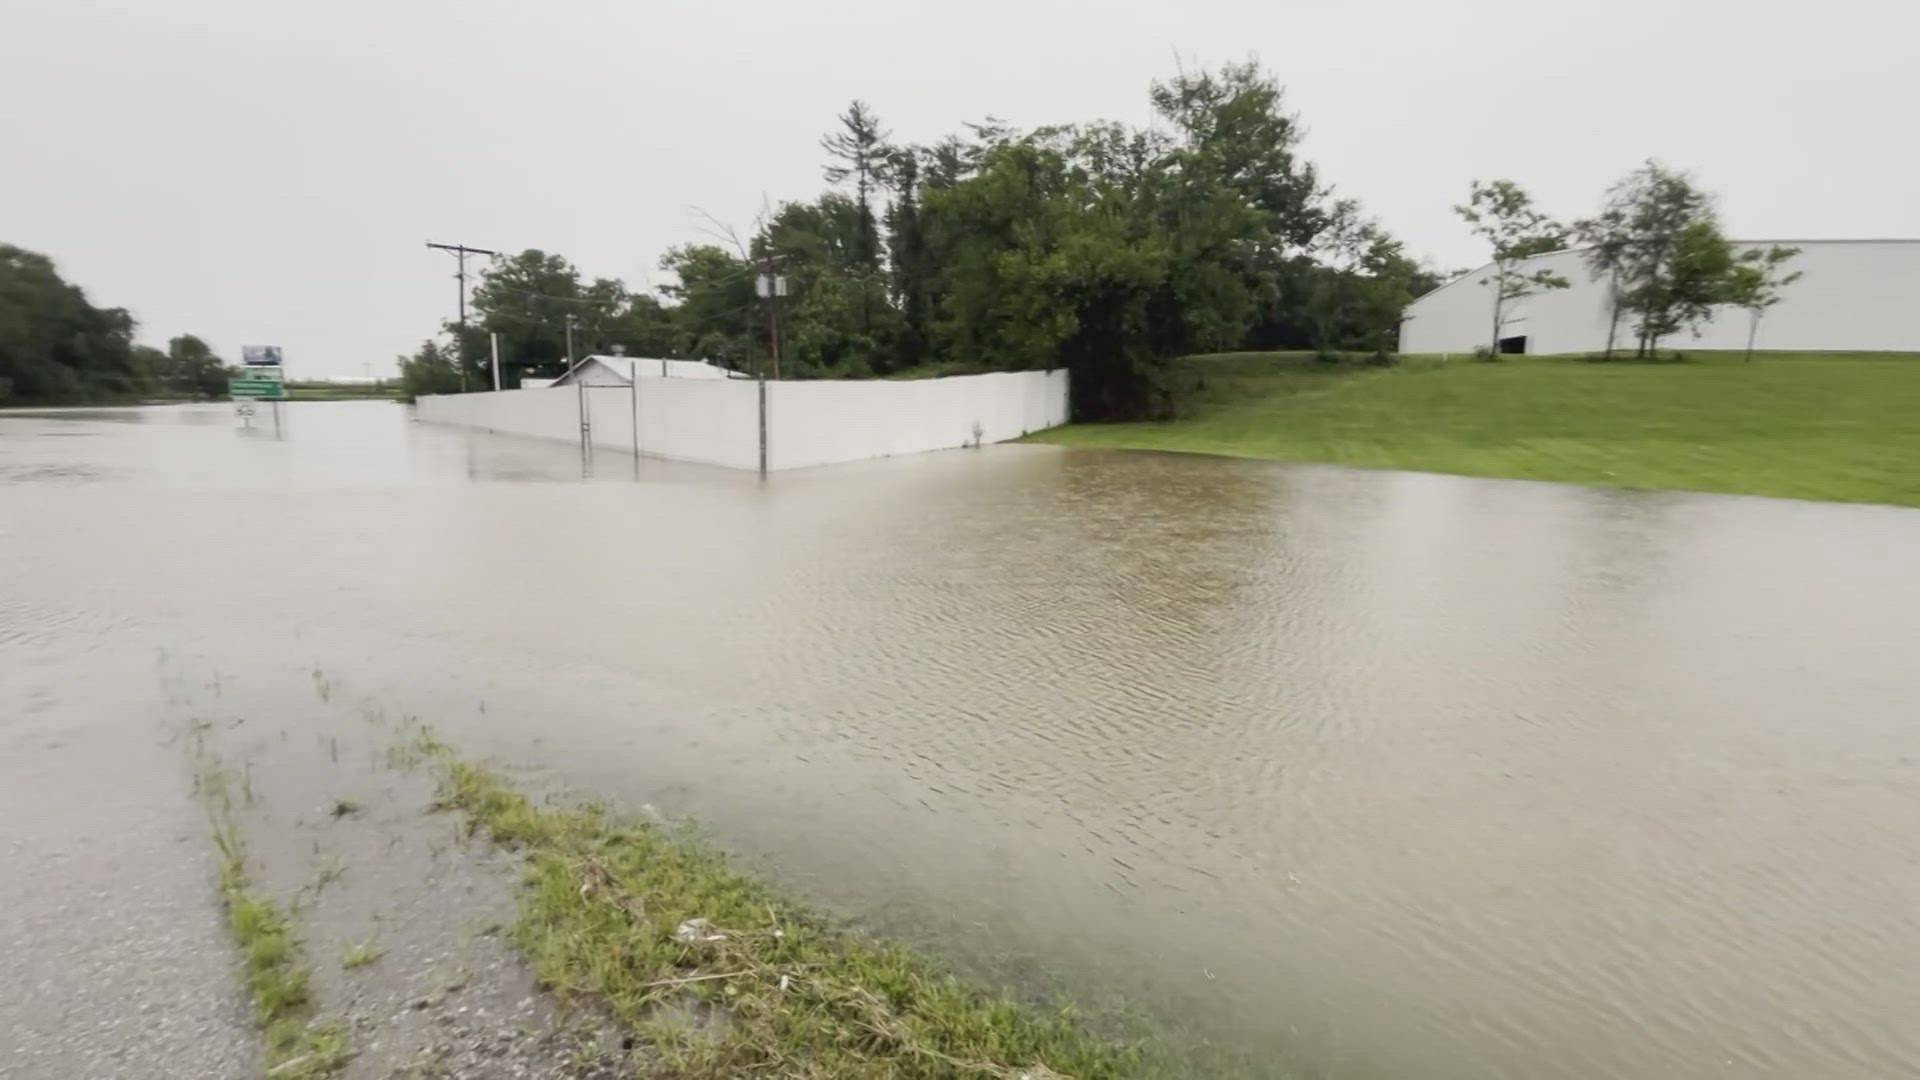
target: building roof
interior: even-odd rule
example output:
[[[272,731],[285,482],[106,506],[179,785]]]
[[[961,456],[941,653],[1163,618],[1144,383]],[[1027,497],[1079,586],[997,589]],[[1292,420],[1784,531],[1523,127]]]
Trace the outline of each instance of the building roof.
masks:
[[[557,386],[571,384],[579,373],[591,366],[603,368],[629,383],[633,381],[637,369],[640,377],[719,378],[735,378],[744,376],[705,361],[638,357],[619,355],[593,354],[580,359],[551,384]]]

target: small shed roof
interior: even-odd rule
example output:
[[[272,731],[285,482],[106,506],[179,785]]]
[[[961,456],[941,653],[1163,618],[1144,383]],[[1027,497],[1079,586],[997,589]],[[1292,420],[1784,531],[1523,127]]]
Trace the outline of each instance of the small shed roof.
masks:
[[[705,361],[595,354],[584,357],[553,382],[554,386],[569,385],[582,379],[591,379],[602,372],[620,384],[631,384],[637,373],[639,378],[665,377],[670,378],[732,378],[745,376]]]

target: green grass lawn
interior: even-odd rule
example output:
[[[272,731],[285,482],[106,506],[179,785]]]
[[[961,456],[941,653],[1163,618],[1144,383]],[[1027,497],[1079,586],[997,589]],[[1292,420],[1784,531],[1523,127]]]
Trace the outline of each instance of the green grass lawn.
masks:
[[[1763,353],[1747,364],[1737,354],[1693,353],[1685,361],[1601,363],[1564,357],[1513,357],[1497,363],[1412,357],[1388,369],[1327,365],[1301,354],[1243,353],[1185,358],[1175,372],[1179,418],[1164,422],[1068,425],[1029,438],[1063,445],[1147,449],[1623,486],[1742,493],[1812,499],[1920,505],[1920,353]]]

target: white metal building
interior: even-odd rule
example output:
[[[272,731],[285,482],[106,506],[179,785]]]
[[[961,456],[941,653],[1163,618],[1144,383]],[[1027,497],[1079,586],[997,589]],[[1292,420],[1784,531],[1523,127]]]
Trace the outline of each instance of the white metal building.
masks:
[[[1767,311],[1760,324],[1755,348],[1777,350],[1920,351],[1920,240],[1736,240],[1735,251],[1780,244],[1801,249],[1786,270],[1801,272],[1802,278],[1783,290],[1781,301]],[[1502,351],[1542,354],[1596,352],[1605,348],[1611,314],[1605,283],[1588,272],[1580,249],[1550,253],[1527,261],[1523,271],[1552,270],[1569,280],[1570,288],[1536,294],[1507,304],[1500,330]],[[1492,342],[1491,265],[1483,266],[1415,300],[1407,309],[1400,328],[1400,352],[1415,354],[1467,353]],[[1744,309],[1732,307],[1721,310],[1695,334],[1662,339],[1662,348],[1738,350],[1746,346],[1750,317]],[[1634,343],[1629,318],[1622,318],[1617,345]]]
[[[594,354],[586,357],[574,364],[565,374],[543,385],[556,387],[574,384],[628,386],[636,378],[683,378],[708,379],[747,378],[743,374],[703,361],[649,358]],[[521,389],[533,389],[528,380],[522,380]]]

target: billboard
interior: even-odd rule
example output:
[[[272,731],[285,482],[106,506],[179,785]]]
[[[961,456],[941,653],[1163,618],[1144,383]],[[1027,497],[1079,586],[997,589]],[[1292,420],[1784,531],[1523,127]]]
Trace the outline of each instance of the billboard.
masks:
[[[277,367],[282,365],[282,351],[280,346],[270,345],[242,345],[243,365],[248,367],[267,366]]]

